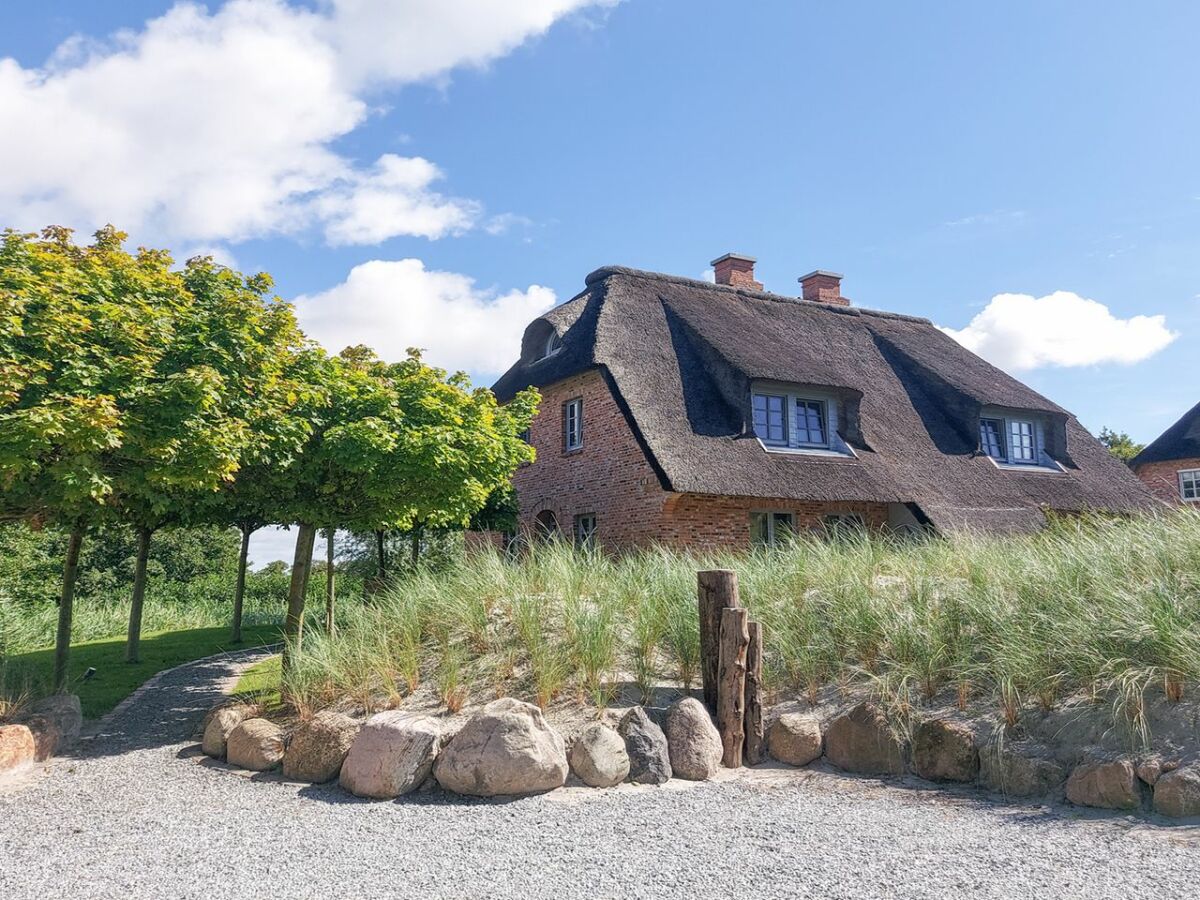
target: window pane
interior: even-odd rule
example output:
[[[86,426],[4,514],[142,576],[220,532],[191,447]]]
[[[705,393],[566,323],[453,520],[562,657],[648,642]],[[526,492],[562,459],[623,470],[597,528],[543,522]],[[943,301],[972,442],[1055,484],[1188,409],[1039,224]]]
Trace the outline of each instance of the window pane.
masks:
[[[754,425],[757,436],[765,442],[774,443],[786,443],[787,435],[785,416],[785,400],[781,396],[761,394],[754,394],[753,399]]]
[[[1032,423],[1027,421],[1014,420],[1009,422],[1009,434],[1012,459],[1016,461],[1029,462],[1034,461],[1035,457],[1034,444],[1034,432]]]
[[[825,405],[823,401],[817,401],[798,399],[796,403],[797,417],[797,441],[802,444],[826,446],[825,411]]]
[[[752,546],[765,546],[769,544],[769,534],[768,517],[766,513],[759,513],[757,512],[750,515],[750,536]]]
[[[778,545],[787,542],[792,536],[794,529],[793,514],[777,512],[772,514],[773,533],[771,537],[773,545]]]
[[[992,419],[982,419],[980,425],[981,448],[983,452],[994,459],[1003,460],[1005,456],[1001,427],[999,421]]]
[[[1180,472],[1181,495],[1183,500],[1200,500],[1200,470],[1188,470]]]

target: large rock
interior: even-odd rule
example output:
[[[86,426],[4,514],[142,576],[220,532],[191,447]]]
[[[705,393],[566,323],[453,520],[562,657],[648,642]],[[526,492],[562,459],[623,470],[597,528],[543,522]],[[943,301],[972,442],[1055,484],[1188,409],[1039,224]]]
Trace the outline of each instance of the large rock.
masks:
[[[884,714],[873,704],[861,703],[848,712],[838,716],[829,723],[825,733],[825,756],[837,767],[850,772],[873,775],[901,775],[905,769],[902,743],[892,730]]]
[[[34,762],[36,754],[36,746],[34,736],[30,729],[24,724],[11,724],[0,727],[0,774]]]
[[[709,713],[702,703],[694,698],[688,697],[675,702],[667,711],[664,730],[668,745],[670,766],[674,775],[689,780],[705,780],[714,776],[720,767],[723,751],[720,735]]]
[[[571,770],[586,784],[593,787],[611,787],[623,782],[630,772],[630,759],[626,749],[624,739],[613,729],[599,722],[593,722],[584,728],[573,743],[569,758]]]
[[[21,724],[25,725],[32,733],[35,744],[35,761],[41,762],[51,758],[59,747],[65,745],[59,726],[52,718],[39,714],[35,714],[24,718]]]
[[[787,713],[780,716],[772,725],[768,733],[768,749],[774,759],[793,766],[805,766],[819,758],[822,752],[822,732],[820,722],[815,716],[798,713]]]
[[[251,708],[243,705],[221,707],[213,711],[204,730],[200,749],[207,755],[217,759],[225,759],[228,738],[233,731],[251,716]]]
[[[1010,747],[984,749],[980,754],[980,783],[986,787],[1013,797],[1036,797],[1043,796],[1059,787],[1067,777],[1067,769],[1054,760],[1042,755],[1035,749],[1018,750]]]
[[[429,777],[439,750],[441,735],[438,723],[430,717],[397,711],[387,711],[371,716],[358,732],[341,767],[340,784],[344,789],[357,796],[378,799],[389,799],[406,794],[418,788]]]
[[[83,721],[79,696],[72,694],[58,694],[43,698],[30,706],[21,717],[23,722],[36,717],[40,717],[53,723],[58,732],[57,746],[62,749],[72,746],[80,739]]]
[[[265,771],[273,769],[278,766],[284,756],[285,748],[284,732],[280,727],[265,719],[259,718],[251,718],[242,722],[229,734],[226,747],[227,760],[231,765],[254,771]]]
[[[1200,764],[1193,764],[1162,774],[1155,785],[1153,799],[1155,812],[1175,818],[1195,817],[1200,816]]]
[[[291,736],[283,760],[283,773],[286,778],[315,783],[329,782],[338,777],[344,761],[359,729],[359,723],[347,715],[331,711],[322,711],[298,725]]]
[[[1120,760],[1085,762],[1075,767],[1067,780],[1066,793],[1068,800],[1077,805],[1113,809],[1133,809],[1141,805],[1141,795],[1135,768],[1130,760]]]
[[[912,748],[912,769],[918,776],[929,780],[968,783],[976,779],[979,769],[979,755],[973,731],[965,724],[944,719],[928,719],[919,723],[914,730]]]
[[[442,787],[455,793],[478,796],[521,795],[545,792],[562,786],[569,771],[564,742],[560,734],[547,724],[540,708],[511,698],[503,698],[491,702],[470,720],[439,755],[434,768],[435,777]]]
[[[667,738],[661,728],[651,720],[643,708],[639,706],[629,710],[620,721],[618,731],[623,738],[630,765],[628,779],[631,783],[652,784],[663,784],[671,778],[672,772]]]

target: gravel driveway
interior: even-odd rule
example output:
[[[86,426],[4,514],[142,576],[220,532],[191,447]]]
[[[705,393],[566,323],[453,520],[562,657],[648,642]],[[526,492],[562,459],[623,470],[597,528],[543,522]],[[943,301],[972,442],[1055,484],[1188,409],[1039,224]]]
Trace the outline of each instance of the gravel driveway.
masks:
[[[1195,898],[1200,887],[1200,834],[1195,830],[1056,808],[1024,808],[819,772],[764,768],[713,783],[604,791],[576,788],[512,802],[467,801],[433,792],[398,802],[372,803],[353,799],[333,788],[294,785],[266,776],[249,777],[202,760],[187,736],[233,674],[260,654],[253,651],[173,670],[118,714],[72,759],[62,759],[30,784],[0,792],[0,898],[33,897],[515,897],[519,898],[614,897],[1030,897]]]

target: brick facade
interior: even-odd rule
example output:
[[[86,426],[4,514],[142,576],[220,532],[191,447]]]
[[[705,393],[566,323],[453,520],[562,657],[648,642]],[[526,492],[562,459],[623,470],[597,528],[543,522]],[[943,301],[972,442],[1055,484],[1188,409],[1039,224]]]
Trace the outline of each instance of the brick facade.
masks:
[[[1135,472],[1151,492],[1162,501],[1172,504],[1183,504],[1180,489],[1179,472],[1187,470],[1200,470],[1200,458],[1148,463],[1138,466]]]
[[[883,527],[888,521],[887,503],[822,503],[780,499],[746,498],[673,493],[664,490],[599,370],[590,370],[543,388],[541,411],[530,428],[530,440],[537,451],[537,462],[521,468],[514,477],[522,531],[536,532],[538,515],[553,514],[560,532],[572,536],[576,515],[596,515],[597,539],[606,548],[621,550],[658,543],[695,549],[746,548],[750,541],[750,512],[757,510],[792,512],[797,528],[821,527],[825,516],[834,513],[859,514],[870,527]],[[583,448],[566,452],[563,440],[563,406],[575,397],[583,400]]]

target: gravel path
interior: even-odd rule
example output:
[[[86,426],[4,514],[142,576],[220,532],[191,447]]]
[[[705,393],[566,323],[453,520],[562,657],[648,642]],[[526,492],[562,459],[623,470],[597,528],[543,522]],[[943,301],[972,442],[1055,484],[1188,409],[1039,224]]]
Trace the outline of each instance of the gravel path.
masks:
[[[981,897],[1194,898],[1200,890],[1200,839],[1196,830],[1054,808],[1025,808],[806,770],[761,769],[708,784],[594,791],[580,787],[511,802],[466,801],[436,793],[384,804],[358,801],[331,787],[300,786],[269,776],[251,777],[202,760],[187,736],[240,667],[262,655],[251,651],[174,670],[121,711],[72,759],[59,760],[35,783],[0,794],[0,898],[33,897],[515,897],[519,898],[616,897]]]

